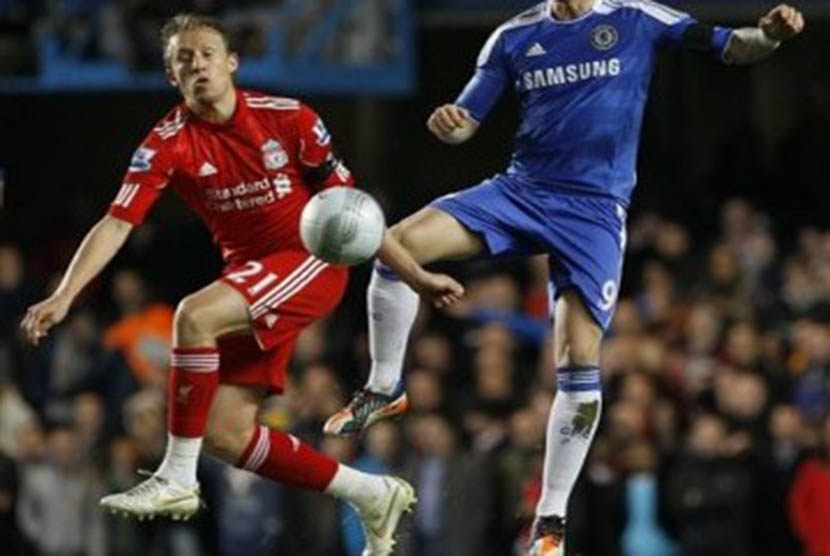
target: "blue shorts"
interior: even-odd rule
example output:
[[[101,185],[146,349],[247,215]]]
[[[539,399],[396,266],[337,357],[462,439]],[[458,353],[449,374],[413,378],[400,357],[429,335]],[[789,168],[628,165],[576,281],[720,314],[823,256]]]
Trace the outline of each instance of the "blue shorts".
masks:
[[[430,206],[448,213],[484,239],[491,257],[549,253],[550,289],[551,301],[566,288],[575,288],[581,295],[588,309],[603,330],[607,329],[613,315],[619,289],[626,237],[625,226],[626,211],[616,200],[604,197],[561,192],[529,184],[515,177],[500,174],[471,188],[442,197],[432,202]]]

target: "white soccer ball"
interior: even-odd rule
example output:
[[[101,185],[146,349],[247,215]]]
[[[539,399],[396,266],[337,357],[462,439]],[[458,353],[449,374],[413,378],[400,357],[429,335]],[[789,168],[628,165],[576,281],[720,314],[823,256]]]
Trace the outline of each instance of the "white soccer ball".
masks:
[[[300,235],[305,248],[312,254],[320,259],[330,263],[345,265],[355,265],[363,262],[374,256],[380,248],[385,230],[385,219],[381,208],[371,195],[363,191],[349,187],[333,187],[324,190],[313,196],[303,209],[300,220]]]

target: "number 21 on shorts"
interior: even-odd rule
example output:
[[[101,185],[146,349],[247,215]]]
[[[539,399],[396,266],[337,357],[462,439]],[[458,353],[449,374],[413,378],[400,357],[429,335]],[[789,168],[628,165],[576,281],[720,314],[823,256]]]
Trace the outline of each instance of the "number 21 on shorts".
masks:
[[[259,261],[247,261],[242,269],[228,274],[225,279],[237,284],[245,284],[248,279],[261,273],[264,267]],[[247,289],[250,296],[255,297],[267,287],[275,282],[279,277],[273,273],[268,273]]]

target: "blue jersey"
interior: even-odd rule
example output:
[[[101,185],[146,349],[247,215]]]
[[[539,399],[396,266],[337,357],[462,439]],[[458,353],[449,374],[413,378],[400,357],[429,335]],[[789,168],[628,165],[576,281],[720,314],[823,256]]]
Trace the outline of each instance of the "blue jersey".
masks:
[[[504,89],[514,87],[521,104],[521,115],[514,153],[507,173],[527,183],[553,189],[572,190],[611,197],[627,207],[636,181],[636,158],[647,93],[658,46],[682,44],[685,30],[696,21],[686,14],[648,0],[597,0],[589,12],[575,20],[558,20],[552,17],[551,2],[544,2],[501,25],[492,34],[480,53],[475,74],[455,103],[468,110],[477,121],[484,119]],[[731,33],[730,29],[716,27],[707,37],[708,48],[722,57]]]

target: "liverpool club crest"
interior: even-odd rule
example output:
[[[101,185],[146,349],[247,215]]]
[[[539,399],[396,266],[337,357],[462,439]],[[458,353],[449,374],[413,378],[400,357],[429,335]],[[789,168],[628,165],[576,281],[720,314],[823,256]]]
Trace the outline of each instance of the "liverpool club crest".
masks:
[[[287,164],[288,160],[288,156],[279,141],[275,139],[270,139],[262,145],[261,149],[263,154],[263,163],[267,170],[278,170]]]

